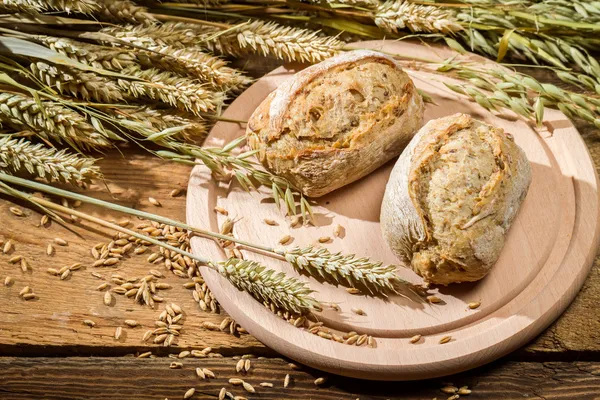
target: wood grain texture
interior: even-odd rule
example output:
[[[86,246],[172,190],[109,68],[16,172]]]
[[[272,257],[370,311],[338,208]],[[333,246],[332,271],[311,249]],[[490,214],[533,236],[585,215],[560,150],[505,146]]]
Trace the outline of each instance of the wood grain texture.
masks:
[[[31,313],[30,304],[22,304],[0,283],[0,355],[50,356],[52,358],[0,358],[0,399],[50,399],[54,400],[123,398],[132,399],[179,399],[195,379],[187,366],[182,370],[168,370],[171,359],[139,360],[129,357],[97,358],[60,358],[66,355],[116,356],[140,352],[149,348],[136,339],[125,346],[110,339],[111,329],[100,326],[107,336],[90,347],[89,336],[77,320],[61,328],[53,317],[53,299],[63,297],[62,290],[68,286],[56,284],[56,280],[42,272],[48,267],[90,260],[89,247],[98,241],[106,241],[106,236],[86,230],[80,230],[82,237],[78,238],[55,225],[49,229],[38,229],[39,214],[27,211],[31,216],[24,220],[14,217],[7,209],[15,203],[5,198],[0,198],[0,239],[14,237],[19,253],[36,254],[32,261],[34,273],[22,276],[19,268],[7,263],[8,258],[0,255],[0,281],[9,273],[19,285],[34,275],[41,286],[47,286],[47,294],[36,303],[36,314]],[[466,384],[475,387],[472,399],[598,399],[597,390],[598,363],[573,362],[563,363],[510,362],[505,359],[467,373],[442,379],[460,385]],[[166,164],[150,155],[131,148],[124,148],[106,155],[100,163],[115,197],[123,204],[158,212],[169,217],[181,219],[185,217],[184,198],[170,199],[167,193],[174,187],[186,188],[191,168],[173,163]],[[553,325],[519,352],[508,357],[523,360],[599,360],[600,351],[600,258],[596,258],[593,268],[581,291],[571,305]],[[438,390],[442,380],[395,384],[336,378],[333,384],[317,390],[311,382],[319,374],[293,375],[307,388],[307,392],[297,389],[294,383],[290,392],[273,389],[273,399],[356,399],[418,399],[447,398]],[[240,339],[226,334],[204,331],[197,334],[227,354],[275,354],[247,334]],[[581,121],[575,123],[585,141],[596,166],[600,171],[600,130]],[[70,292],[72,303],[79,303],[80,316],[89,317],[89,309],[103,307],[101,297],[89,295],[87,284]],[[253,76],[258,77],[281,65],[273,60],[256,57],[238,64],[251,70]],[[72,243],[68,248],[59,248],[55,257],[47,258],[44,253],[46,244],[60,233]],[[121,268],[120,273],[146,273],[149,267],[144,257],[129,259]],[[524,71],[542,81],[562,85],[551,72],[537,68]],[[149,321],[158,313],[137,305],[133,310]],[[272,364],[277,377],[288,372],[282,360]],[[155,196],[164,206],[160,209],[152,208],[146,201],[148,196]],[[100,185],[91,193],[99,198],[112,199]],[[224,318],[226,314],[215,317],[205,313],[193,312],[193,318]],[[226,372],[232,371],[233,361],[207,360],[207,362],[226,363]],[[96,208],[84,207],[86,211],[105,216],[110,214]],[[270,379],[270,375],[260,373],[251,379]],[[215,399],[216,392],[198,398]],[[77,275],[69,283],[79,285]],[[184,379],[182,383],[178,383],[179,372]],[[13,320],[9,328],[4,321]],[[118,390],[127,394],[119,397]]]
[[[179,304],[186,314],[183,333],[176,346],[200,348],[208,346],[225,351],[265,351],[263,346],[248,334],[238,338],[219,332],[210,332],[200,327],[203,321],[218,323],[226,316],[201,311],[193,299],[191,291],[181,286],[187,281],[167,272],[162,265],[147,263],[149,252],[129,257],[114,267],[90,267],[94,260],[89,250],[95,243],[110,241],[113,233],[100,230],[86,223],[68,225],[68,229],[56,223],[47,228],[39,227],[40,213],[25,209],[26,217],[16,217],[7,209],[14,204],[3,200],[0,204],[0,220],[3,226],[0,240],[13,239],[15,249],[8,255],[0,254],[0,281],[9,275],[16,281],[9,288],[0,283],[0,301],[2,305],[2,317],[0,321],[0,354],[29,355],[61,355],[74,354],[121,355],[157,346],[142,343],[141,338],[146,330],[152,328],[163,308],[158,302],[155,310],[135,303],[133,299],[114,294],[112,305],[103,305],[103,292],[95,290],[103,282],[111,284],[110,275],[117,273],[125,277],[145,276],[151,268],[165,272],[166,278],[159,280],[170,284],[173,288],[159,292],[168,300]],[[100,163],[106,175],[110,195],[103,185],[93,186],[88,194],[107,200],[115,200],[124,205],[159,213],[182,220],[184,212],[185,196],[173,198],[168,195],[174,188],[184,188],[189,174],[189,167],[173,164],[165,171],[163,162],[146,154],[131,152],[125,158],[115,152],[109,155]],[[47,268],[57,269],[77,262],[82,263],[84,268],[75,272],[66,280],[47,274]],[[79,209],[108,219],[121,220],[126,216],[85,205]],[[33,269],[23,274],[18,264],[11,264],[8,260],[16,254],[26,257]],[[55,245],[56,253],[52,256],[46,256],[46,247],[57,236],[69,242],[67,247]],[[26,284],[40,297],[36,300],[24,301],[17,295]],[[124,319],[136,319],[142,326],[135,328],[125,328],[123,323]],[[125,334],[119,341],[112,339],[117,326],[123,326]],[[163,204],[160,208],[150,205],[148,196],[156,197]],[[92,319],[97,325],[93,329],[82,324],[83,319]],[[92,271],[100,273],[105,279],[101,280],[91,276]],[[140,222],[134,218],[133,223]]]
[[[500,257],[486,278],[476,283],[433,288],[430,292],[441,298],[443,305],[423,305],[399,297],[386,300],[349,294],[342,288],[301,276],[288,264],[260,254],[245,253],[246,257],[305,281],[315,292],[319,301],[337,303],[342,311],[326,308],[317,318],[336,333],[352,331],[373,335],[377,342],[377,349],[363,349],[331,342],[297,329],[275,316],[245,293],[240,293],[214,271],[203,271],[206,280],[227,311],[256,337],[284,355],[319,369],[350,376],[377,379],[420,379],[437,376],[481,365],[516,349],[550,324],[570,302],[583,283],[597,250],[600,236],[598,217],[599,200],[594,165],[578,132],[563,114],[555,110],[546,110],[543,129],[538,129],[509,113],[494,114],[446,88],[443,83],[459,83],[417,68],[406,70],[418,87],[434,99],[425,109],[425,121],[459,112],[466,113],[509,132],[528,157],[533,173],[532,185],[508,234]],[[398,263],[381,236],[379,218],[381,199],[393,163],[389,163],[362,179],[314,201],[315,226],[290,227],[270,199],[270,194],[263,192],[249,196],[234,183],[229,186],[210,180],[208,169],[200,164],[194,168],[188,191],[187,218],[191,225],[218,227],[224,218],[212,212],[216,204],[240,220],[235,225],[234,234],[242,240],[273,245],[286,234],[295,238],[289,246],[318,246],[317,237],[332,236],[333,227],[340,223],[345,229],[345,235],[321,245],[333,252],[367,257],[388,264]],[[226,110],[225,117],[245,121],[271,92],[299,70],[298,64],[277,68],[249,88]],[[450,49],[407,43],[363,42],[356,46],[380,48],[389,53],[408,54],[425,59],[450,57]],[[206,139],[209,145],[221,145],[244,134],[244,127],[219,121]],[[223,251],[214,243],[195,238],[191,244],[195,252],[214,258],[224,257]],[[408,267],[396,270],[403,279],[417,283],[422,282]],[[415,334],[423,335],[424,341],[416,347],[407,340]],[[467,302],[482,301],[481,307],[474,311],[468,309]],[[362,309],[367,314],[359,317],[350,311],[352,307]],[[439,340],[450,335],[452,340],[441,348]],[[278,220],[278,226],[266,226],[264,219]],[[470,62],[486,62],[483,58],[471,55]]]
[[[244,375],[235,373],[236,359],[206,360],[183,360],[183,369],[169,369],[170,358],[145,359],[125,358],[64,358],[59,360],[51,358],[0,358],[0,397],[4,400],[51,400],[173,399],[181,399],[188,389],[194,387],[197,393],[191,399],[215,399],[223,386],[234,395],[257,399],[368,400],[401,399],[406,400],[445,399],[449,396],[439,390],[450,382],[458,387],[467,385],[473,392],[461,398],[476,400],[502,399],[507,400],[533,399],[538,400],[564,399],[595,400],[600,399],[600,362],[551,362],[543,363],[513,362],[497,363],[449,378],[415,382],[378,383],[332,376],[323,386],[317,387],[313,381],[324,374],[310,370],[292,370],[283,359],[252,360],[251,371]],[[255,387],[256,394],[251,395],[239,387],[227,383],[230,377],[242,378]],[[197,367],[208,368],[215,373],[216,379],[200,380],[194,372]],[[289,388],[283,388],[283,381],[286,374],[291,376]],[[274,388],[259,387],[260,382],[273,382]]]

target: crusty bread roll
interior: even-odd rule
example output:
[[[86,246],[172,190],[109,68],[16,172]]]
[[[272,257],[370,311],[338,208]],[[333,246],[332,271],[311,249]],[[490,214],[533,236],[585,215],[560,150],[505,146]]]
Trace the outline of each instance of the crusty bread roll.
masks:
[[[457,114],[430,121],[417,133],[396,163],[387,185],[381,211],[381,225],[384,237],[394,253],[411,264],[413,270],[428,282],[444,285],[455,282],[475,281],[484,277],[497,260],[503,247],[506,234],[527,192],[531,179],[531,169],[525,154],[512,137],[501,129],[486,124],[464,114]]]
[[[318,197],[352,182],[368,174],[392,158],[398,155],[422,124],[423,102],[410,78],[393,59],[380,53],[366,50],[357,50],[337,56],[301,71],[270,94],[253,113],[247,125],[247,137],[251,148],[259,150],[258,157],[265,167],[275,174],[286,178],[307,196]]]

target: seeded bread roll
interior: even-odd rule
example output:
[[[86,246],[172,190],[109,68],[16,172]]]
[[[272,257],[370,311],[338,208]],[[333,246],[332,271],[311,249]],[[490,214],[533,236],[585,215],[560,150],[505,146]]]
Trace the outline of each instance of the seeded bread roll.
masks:
[[[286,178],[306,195],[312,197],[319,197],[365,176],[392,158],[398,155],[422,124],[423,102],[410,78],[392,58],[373,51],[359,50],[334,57],[300,72],[269,95],[254,112],[247,125],[247,137],[251,148],[259,150],[258,157],[265,167],[275,174]]]
[[[411,264],[413,270],[428,282],[445,285],[456,282],[475,281],[484,277],[497,260],[503,247],[506,234],[526,194],[531,181],[531,169],[525,154],[509,134],[500,129],[484,123],[464,114],[457,114],[430,121],[418,132],[396,163],[386,187],[381,213],[381,225],[384,237],[394,253]]]

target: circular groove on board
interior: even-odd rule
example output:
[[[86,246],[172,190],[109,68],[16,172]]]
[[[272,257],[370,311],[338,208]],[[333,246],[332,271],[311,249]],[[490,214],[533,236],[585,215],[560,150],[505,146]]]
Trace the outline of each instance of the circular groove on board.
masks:
[[[518,144],[525,149],[533,168],[533,182],[527,197],[509,233],[500,260],[485,279],[476,283],[436,288],[445,305],[418,304],[399,297],[388,300],[349,295],[345,290],[298,275],[287,264],[244,250],[245,256],[309,282],[321,301],[339,303],[342,312],[327,310],[319,316],[329,328],[373,334],[377,341],[377,348],[360,348],[332,342],[300,330],[275,316],[245,293],[239,292],[213,271],[203,268],[203,275],[219,301],[232,317],[262,342],[289,357],[311,366],[335,373],[373,379],[420,379],[457,372],[488,362],[522,345],[558,317],[579,289],[589,270],[598,245],[598,196],[595,170],[586,148],[577,131],[562,113],[551,109],[546,112],[545,124],[549,131],[539,133],[526,123],[509,115],[496,116],[445,88],[439,81],[447,79],[421,71],[409,71],[416,85],[434,96],[437,105],[427,104],[426,120],[461,111],[503,127],[514,135]],[[398,263],[383,241],[379,232],[378,216],[384,186],[394,161],[355,183],[317,200],[317,227],[291,228],[265,192],[247,194],[235,185],[228,186],[210,179],[210,172],[203,166],[194,167],[189,183],[187,211],[189,224],[217,230],[223,218],[212,211],[217,204],[229,210],[230,218],[239,218],[235,226],[235,235],[249,241],[275,245],[280,237],[288,233],[295,238],[291,245],[313,244],[319,236],[332,236],[333,227],[338,223],[345,227],[345,236],[325,245],[328,249],[366,256],[389,263]],[[247,120],[254,109],[278,84],[292,75],[300,66],[280,67],[257,82],[234,101],[224,115],[230,118]],[[409,54],[425,58],[445,57],[450,53],[444,48],[435,49],[406,42],[385,44],[385,51]],[[242,134],[245,130],[237,124],[218,122],[210,133],[207,145],[220,145]],[[192,244],[193,252],[216,259],[225,258],[224,253],[213,241],[194,237]],[[407,280],[420,283],[420,278],[406,268],[400,268],[399,273]],[[424,335],[425,340],[415,346],[406,339],[417,333]],[[483,303],[478,310],[469,310],[465,304],[476,299]],[[353,306],[365,310],[367,316],[358,316],[349,311]],[[454,337],[450,343],[441,345],[437,342],[446,334]],[[382,42],[362,42],[361,47],[381,47]],[[280,222],[276,227],[265,225],[264,217]],[[472,56],[475,61],[482,62],[480,57]]]

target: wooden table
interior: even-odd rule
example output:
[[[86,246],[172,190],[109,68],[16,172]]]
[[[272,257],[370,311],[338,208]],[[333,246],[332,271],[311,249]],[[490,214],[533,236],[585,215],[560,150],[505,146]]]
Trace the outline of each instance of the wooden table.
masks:
[[[324,374],[307,368],[292,368],[287,361],[246,333],[239,336],[206,330],[201,325],[205,320],[219,324],[227,315],[223,310],[220,314],[201,311],[188,290],[181,285],[187,281],[170,274],[162,281],[172,284],[172,289],[163,291],[164,297],[182,307],[186,315],[183,333],[174,347],[170,349],[142,342],[143,332],[152,327],[162,308],[161,304],[154,310],[117,295],[108,307],[103,302],[104,293],[95,289],[115,272],[128,277],[146,275],[151,268],[162,269],[147,262],[147,254],[130,257],[115,268],[105,267],[93,268],[90,247],[99,242],[109,242],[111,234],[84,223],[70,225],[67,229],[54,223],[49,227],[40,227],[40,214],[24,207],[26,216],[18,217],[9,212],[9,207],[16,205],[7,199],[0,199],[0,240],[14,240],[15,248],[10,255],[0,255],[0,282],[8,275],[14,278],[14,285],[6,287],[0,283],[0,399],[181,399],[189,388],[196,387],[195,399],[215,399],[223,386],[236,395],[256,399],[447,399],[439,388],[450,382],[457,386],[468,385],[473,392],[467,399],[600,399],[600,271],[597,259],[583,289],[562,317],[529,345],[499,361],[472,371],[445,378],[419,382],[381,383],[331,376],[325,385],[316,386],[313,381]],[[173,188],[186,188],[190,167],[176,164],[167,164],[135,148],[123,148],[123,154],[112,152],[100,161],[110,193],[102,183],[91,187],[87,194],[181,220],[185,220],[185,197],[168,197]],[[578,128],[585,139],[596,165],[600,165],[600,132],[587,124],[578,123]],[[174,359],[168,355],[209,346],[218,355],[211,358],[185,358],[181,369],[169,368]],[[64,281],[45,272],[47,268],[59,268],[77,262],[86,266]],[[246,354],[253,354],[250,372],[242,376],[234,370],[238,359]],[[227,383],[230,377],[241,377],[256,387],[257,394],[246,393],[243,388]],[[118,221],[124,216],[84,205],[81,210]],[[24,274],[18,265],[8,261],[17,254],[26,257],[32,269]],[[53,256],[46,255],[47,245],[56,237],[68,240],[68,246],[57,246]],[[28,284],[40,298],[26,302],[17,293]],[[197,367],[211,369],[216,379],[200,380],[194,371]],[[124,327],[124,319],[135,319],[142,325],[135,328]],[[163,205],[159,209],[148,202],[148,196],[156,197]],[[123,336],[118,340],[113,339],[116,326],[123,326]],[[136,355],[152,350],[153,358],[137,358]],[[282,388],[286,373],[291,376],[289,388]],[[529,71],[548,81],[557,81],[549,76],[541,76],[539,71]],[[272,66],[259,61],[260,69],[268,71]],[[259,382],[272,382],[274,388],[260,387]],[[97,323],[93,328],[84,325],[85,318]],[[92,276],[91,271],[99,272],[105,279],[101,280]]]

